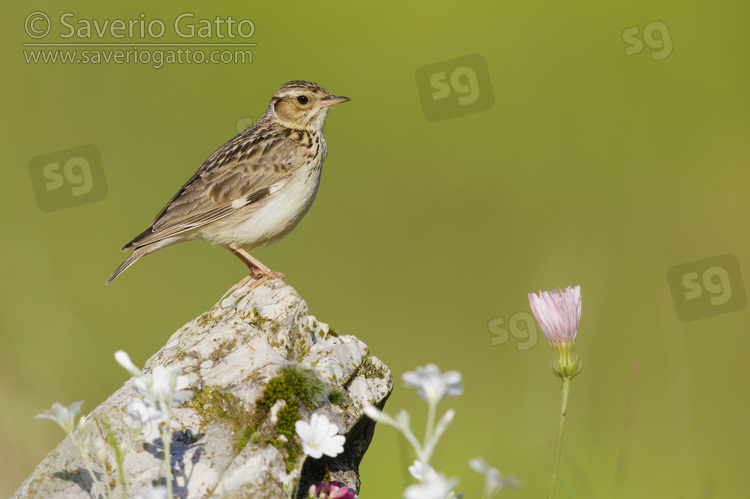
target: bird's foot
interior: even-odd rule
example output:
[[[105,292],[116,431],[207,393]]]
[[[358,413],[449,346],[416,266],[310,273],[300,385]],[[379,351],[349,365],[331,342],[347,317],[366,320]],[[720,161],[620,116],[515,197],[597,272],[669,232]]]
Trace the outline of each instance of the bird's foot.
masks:
[[[283,273],[274,271],[266,267],[262,269],[257,267],[251,267],[249,276],[254,276],[266,278],[274,278],[279,279],[285,282],[285,277]]]
[[[242,295],[243,296],[251,291],[267,280],[273,278],[278,278],[285,282],[285,277],[282,273],[273,271],[266,268],[267,272],[265,272],[261,269],[254,267],[250,269],[250,273],[232,286],[229,290],[227,290],[221,298],[220,301],[227,297],[235,291],[242,288],[251,280],[255,280]]]
[[[242,297],[247,294],[262,283],[269,279],[269,276],[264,275],[260,274],[255,274],[251,272],[251,273],[246,276],[236,283],[223,294],[220,301],[223,301],[226,297],[230,295],[236,291],[242,288],[251,280],[256,280],[242,293]],[[235,300],[240,298],[239,295]]]

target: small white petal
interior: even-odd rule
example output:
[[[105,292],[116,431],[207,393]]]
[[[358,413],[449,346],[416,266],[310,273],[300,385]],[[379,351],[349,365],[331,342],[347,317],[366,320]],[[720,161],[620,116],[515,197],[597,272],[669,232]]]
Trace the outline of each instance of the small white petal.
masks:
[[[133,376],[140,376],[141,370],[134,365],[129,356],[125,351],[119,350],[114,355],[117,362],[124,368]]]
[[[370,418],[377,422],[382,420],[382,411],[373,405],[369,405],[364,408],[364,413]]]
[[[444,499],[451,493],[451,489],[459,482],[456,478],[446,479],[444,475],[440,474],[435,476],[432,480],[424,481],[417,485],[410,485],[404,492],[404,499]]]
[[[481,458],[474,458],[469,461],[469,466],[474,470],[485,475],[487,475],[491,469],[487,463]]]
[[[410,416],[407,410],[402,408],[396,415],[394,419],[397,427],[402,428],[410,428]]]
[[[90,438],[86,431],[87,415],[82,415],[79,420],[76,426],[76,430],[79,438],[85,438],[84,443],[87,447],[88,443],[87,442]]]
[[[491,467],[481,458],[474,458],[469,461],[469,464],[472,469],[484,475],[485,475],[485,486],[484,493],[485,497],[493,497],[505,487],[512,488],[518,488],[522,486],[521,482],[516,479],[513,476],[503,477],[499,470]]]
[[[418,460],[415,460],[413,465],[409,466],[408,469],[411,475],[416,479],[420,481],[431,481],[437,479],[438,475],[434,468],[428,464],[425,464]]]
[[[107,449],[106,444],[103,440],[97,439],[94,445],[95,450],[97,458],[100,463],[105,463],[107,460]]]

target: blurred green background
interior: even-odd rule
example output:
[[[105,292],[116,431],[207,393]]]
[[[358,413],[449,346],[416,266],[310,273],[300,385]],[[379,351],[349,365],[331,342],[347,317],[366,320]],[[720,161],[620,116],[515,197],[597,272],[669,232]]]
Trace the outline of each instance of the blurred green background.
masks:
[[[329,150],[318,200],[301,225],[279,245],[254,251],[263,262],[285,274],[307,302],[311,312],[343,333],[358,335],[392,370],[398,382],[386,410],[408,409],[420,434],[426,405],[400,383],[401,373],[430,362],[463,373],[466,393],[441,405],[457,409],[456,418],[433,461],[438,469],[461,480],[457,490],[479,498],[483,480],[466,463],[480,455],[504,473],[514,472],[526,485],[504,497],[542,498],[548,489],[558,421],[560,383],[548,368],[553,354],[543,337],[534,343],[494,340],[487,325],[525,316],[528,292],[580,283],[584,304],[577,348],[586,366],[573,383],[557,497],[737,497],[747,494],[745,472],[749,439],[748,308],[741,302],[733,312],[705,305],[702,319],[682,323],[676,314],[667,273],[671,267],[731,253],[750,279],[750,239],[744,218],[750,209],[750,65],[749,3],[736,1],[701,6],[676,2],[575,3],[329,3],[67,2],[40,1],[32,7],[3,6],[2,150],[5,154],[0,255],[0,496],[9,496],[62,436],[54,424],[31,420],[53,402],[84,400],[89,412],[127,379],[111,353],[123,348],[141,365],[175,330],[211,306],[246,270],[228,251],[197,242],[175,246],[144,258],[106,289],[103,282],[125,256],[118,249],[142,230],[207,156],[236,133],[237,120],[260,117],[277,86],[291,79],[312,79],[353,100],[332,110],[325,129]],[[33,10],[47,13],[54,26],[44,42],[122,42],[127,50],[143,39],[61,39],[60,14],[72,12],[70,20],[163,19],[168,32],[155,42],[228,42],[226,38],[180,40],[170,27],[176,16],[189,11],[198,19],[251,19],[255,26],[252,64],[64,64],[26,63],[24,21]],[[98,147],[107,184],[105,199],[45,213],[39,210],[28,165],[36,157],[88,144]],[[484,85],[479,97],[488,109],[431,122],[424,118],[417,69],[474,54],[484,57],[495,102]],[[414,458],[392,428],[380,427],[362,466],[362,497],[398,497],[411,480],[405,469]],[[729,272],[735,294],[744,289],[739,272]],[[455,99],[465,81],[459,80],[448,99]]]

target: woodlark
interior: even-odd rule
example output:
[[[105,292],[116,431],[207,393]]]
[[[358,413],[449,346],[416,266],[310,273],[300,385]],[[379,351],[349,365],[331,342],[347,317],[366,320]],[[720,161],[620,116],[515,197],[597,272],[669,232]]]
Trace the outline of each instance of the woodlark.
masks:
[[[231,139],[206,159],[197,171],[165,206],[147,229],[123,247],[123,251],[135,249],[107,280],[107,285],[138,259],[161,248],[184,241],[202,239],[228,248],[251,269],[251,273],[282,278],[244,250],[276,242],[293,230],[310,208],[318,190],[323,162],[328,150],[322,132],[326,116],[331,106],[351,100],[346,97],[333,95],[321,85],[307,81],[291,81],[281,86],[273,96],[266,112],[260,120]]]

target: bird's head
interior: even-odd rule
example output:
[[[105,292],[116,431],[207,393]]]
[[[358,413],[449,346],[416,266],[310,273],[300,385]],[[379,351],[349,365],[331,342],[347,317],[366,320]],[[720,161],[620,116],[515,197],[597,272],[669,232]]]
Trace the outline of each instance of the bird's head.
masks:
[[[284,84],[278,89],[271,100],[267,114],[272,116],[285,127],[313,132],[318,132],[322,131],[326,116],[331,106],[351,100],[346,97],[333,95],[324,87],[314,82],[295,80]]]

